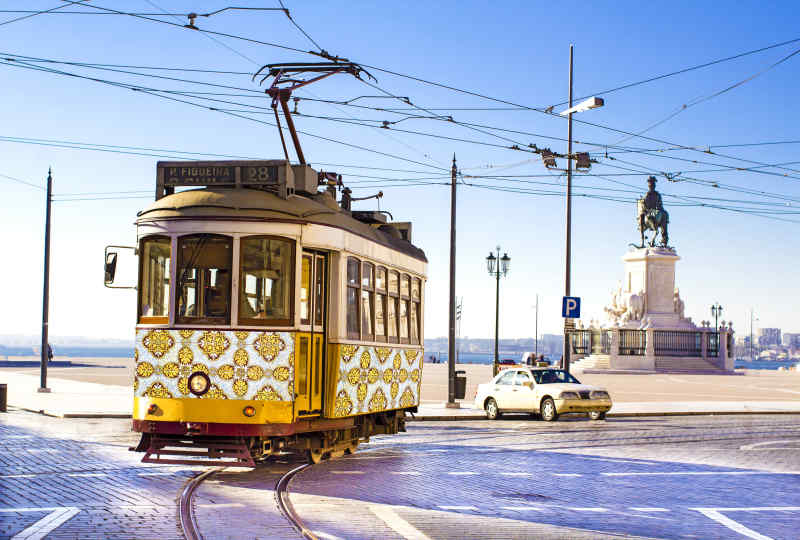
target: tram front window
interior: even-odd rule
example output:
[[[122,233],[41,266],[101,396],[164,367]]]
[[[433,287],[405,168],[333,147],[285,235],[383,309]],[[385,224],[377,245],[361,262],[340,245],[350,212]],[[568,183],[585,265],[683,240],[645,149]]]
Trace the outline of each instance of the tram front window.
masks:
[[[170,275],[171,242],[169,237],[147,237],[141,241],[140,281],[140,291],[139,310],[140,322],[144,323],[167,324],[168,318]]]
[[[293,283],[292,279],[294,264],[293,243],[286,240],[261,237],[248,237],[241,240],[241,257],[239,291],[239,324],[261,324],[286,325],[291,324],[291,303]],[[306,318],[310,315],[305,313]]]
[[[207,234],[182,236],[178,239],[177,306],[176,322],[186,324],[211,323],[209,324],[228,324],[230,319],[230,307],[232,252],[232,238],[223,236]]]

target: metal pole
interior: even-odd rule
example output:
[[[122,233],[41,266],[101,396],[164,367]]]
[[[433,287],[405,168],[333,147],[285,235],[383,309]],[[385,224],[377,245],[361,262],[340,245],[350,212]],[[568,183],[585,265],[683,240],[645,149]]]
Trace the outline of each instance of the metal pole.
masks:
[[[43,299],[42,328],[41,339],[41,371],[39,392],[47,392],[51,391],[47,387],[47,373],[49,345],[48,327],[49,309],[49,276],[50,242],[51,206],[52,198],[52,180],[51,169],[48,170],[46,201],[46,212],[45,235],[44,258]]]
[[[455,328],[455,309],[456,261],[456,183],[457,173],[456,158],[454,154],[451,172],[451,211],[450,234],[450,273],[449,296],[449,325],[448,348],[448,407],[456,407],[459,405],[455,401],[455,361],[456,351]]]
[[[567,184],[566,207],[566,248],[565,283],[565,296],[570,296],[571,288],[571,219],[572,163],[572,113],[568,113],[568,140],[567,163]],[[572,326],[568,323],[569,319],[565,319],[564,330],[564,338],[563,369],[568,372],[570,363],[569,328]],[[573,46],[571,43],[570,48],[569,73],[569,108],[573,107]]]
[[[750,330],[750,358],[751,362],[754,358],[753,357],[753,310],[751,307]]]
[[[497,256],[496,279],[496,320],[495,343],[493,374],[496,375],[499,371],[499,293],[500,271],[500,246],[497,246]]]
[[[535,353],[537,360],[538,358],[538,294],[536,294],[536,304],[535,327]]]

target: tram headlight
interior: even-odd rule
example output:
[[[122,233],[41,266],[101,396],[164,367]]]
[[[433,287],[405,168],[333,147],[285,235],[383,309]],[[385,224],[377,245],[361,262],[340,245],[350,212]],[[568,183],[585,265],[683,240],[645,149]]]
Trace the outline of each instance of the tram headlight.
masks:
[[[188,381],[188,385],[190,392],[197,396],[202,396],[210,389],[210,379],[206,373],[199,371],[190,375]]]
[[[248,417],[254,417],[256,413],[256,409],[252,406],[245,406],[243,410],[243,414]]]

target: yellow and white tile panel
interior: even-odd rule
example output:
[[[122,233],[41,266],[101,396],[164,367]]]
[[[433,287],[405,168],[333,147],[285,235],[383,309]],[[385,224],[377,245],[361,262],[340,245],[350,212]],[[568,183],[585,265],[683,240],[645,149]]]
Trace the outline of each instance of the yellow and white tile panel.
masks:
[[[339,417],[415,406],[419,404],[421,382],[423,350],[418,349],[348,345],[340,345],[336,347],[339,369],[336,387],[333,417]]]
[[[138,397],[181,398],[198,398],[188,390],[188,375],[198,371],[206,372],[211,382],[211,388],[202,398],[211,399],[263,400],[268,401],[292,401],[294,342],[293,334],[288,332],[266,332],[147,329],[137,329],[135,349],[136,369],[134,379],[134,395]]]

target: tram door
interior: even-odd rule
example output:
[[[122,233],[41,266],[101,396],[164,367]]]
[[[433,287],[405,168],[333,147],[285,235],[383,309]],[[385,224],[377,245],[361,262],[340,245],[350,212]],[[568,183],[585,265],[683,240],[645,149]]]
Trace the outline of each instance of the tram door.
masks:
[[[295,363],[295,380],[296,408],[298,416],[319,416],[322,411],[322,395],[324,366],[326,350],[325,345],[325,327],[327,308],[327,254],[304,249],[302,259],[301,286],[300,296],[301,302],[301,323],[302,329],[296,344]]]

